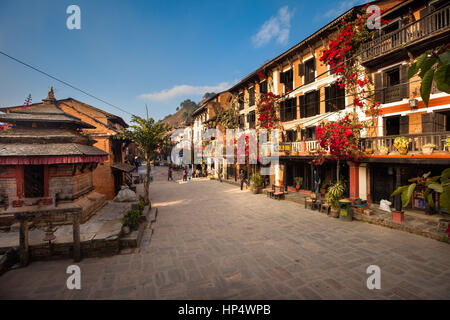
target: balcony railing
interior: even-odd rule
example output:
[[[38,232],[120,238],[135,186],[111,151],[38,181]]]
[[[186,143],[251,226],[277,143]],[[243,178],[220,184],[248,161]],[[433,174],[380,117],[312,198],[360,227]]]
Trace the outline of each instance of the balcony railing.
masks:
[[[449,5],[428,15],[421,19],[407,25],[399,29],[379,37],[361,46],[361,56],[362,62],[365,62],[394,50],[402,46],[410,44],[428,36],[448,28],[450,24],[450,19],[449,15],[450,11],[450,5]]]
[[[285,142],[279,143],[279,150],[280,152],[284,152],[291,155],[294,153],[298,153],[309,154],[319,151],[320,147],[318,140],[309,140],[311,141],[299,142]]]
[[[361,150],[365,151],[370,148],[374,154],[378,154],[389,153],[397,151],[394,145],[394,141],[397,136],[402,136],[408,139],[409,143],[408,148],[408,152],[422,152],[422,146],[428,144],[433,144],[437,147],[434,148],[435,151],[446,151],[446,139],[450,137],[450,132],[444,132],[440,133],[422,134],[398,135],[392,136],[370,137],[361,139]]]

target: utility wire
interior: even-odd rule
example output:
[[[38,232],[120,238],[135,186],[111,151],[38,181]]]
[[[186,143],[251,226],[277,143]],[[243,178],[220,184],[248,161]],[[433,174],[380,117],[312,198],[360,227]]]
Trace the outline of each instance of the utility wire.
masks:
[[[1,54],[21,64],[38,72],[59,82],[90,97],[95,99],[127,114],[132,115],[134,115],[133,114],[115,105],[110,103],[87,92],[67,82],[49,74],[33,66],[7,54],[4,52],[0,51],[0,55]]]

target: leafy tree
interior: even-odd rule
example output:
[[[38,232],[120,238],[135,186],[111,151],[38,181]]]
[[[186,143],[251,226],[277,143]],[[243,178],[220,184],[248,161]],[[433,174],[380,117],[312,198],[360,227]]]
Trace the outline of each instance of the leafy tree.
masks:
[[[207,92],[203,95],[203,99],[207,99],[217,94],[213,92]]]
[[[426,188],[424,193],[424,197],[427,203],[432,210],[436,209],[434,202],[432,193],[434,192],[439,194],[439,200],[440,206],[446,208],[446,210],[450,210],[450,168],[447,168],[442,172],[440,176],[430,177],[429,178],[430,172],[426,173],[421,177],[414,178],[407,181],[411,182],[411,184],[399,187],[393,192],[391,196],[401,195],[402,207],[407,207],[411,201],[413,193],[416,187],[417,186],[421,186]]]
[[[133,115],[131,121],[133,123],[129,128],[121,130],[123,131],[114,137],[120,139],[127,139],[136,143],[138,147],[143,153],[145,155],[145,159],[147,163],[146,170],[146,175],[144,183],[144,199],[147,204],[149,201],[149,186],[151,170],[150,160],[157,149],[159,149],[165,144],[164,135],[168,129],[168,125],[160,121],[155,123],[154,119],[150,118],[146,120],[138,116]]]
[[[411,64],[408,70],[408,80],[418,73],[419,76],[422,80],[420,90],[421,97],[428,108],[428,104],[433,81],[435,82],[438,89],[443,92],[450,93],[450,55],[449,44],[441,46],[433,50],[429,50],[419,56],[415,62]]]

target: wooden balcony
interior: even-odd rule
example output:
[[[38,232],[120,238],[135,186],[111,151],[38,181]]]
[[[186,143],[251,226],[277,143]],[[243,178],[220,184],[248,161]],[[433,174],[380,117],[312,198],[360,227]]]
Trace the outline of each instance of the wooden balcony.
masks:
[[[285,155],[311,155],[318,151],[319,151],[320,147],[318,140],[308,140],[310,141],[301,142],[303,141],[297,142],[285,142],[279,143],[279,151],[285,153]]]
[[[401,135],[406,138],[409,140],[408,150],[408,154],[422,154],[422,146],[428,144],[435,144],[434,152],[448,152],[445,146],[447,138],[450,138],[450,132],[441,132],[443,133],[419,134]],[[392,136],[370,137],[361,139],[361,150],[364,151],[371,150],[373,154],[378,155],[399,154],[394,146],[394,140],[400,135],[399,135]],[[383,147],[387,147],[387,154],[386,153],[386,148],[385,151]]]
[[[427,40],[428,47],[431,47],[430,38],[450,31],[450,5],[449,5],[426,16],[397,30],[381,36],[369,42],[362,44],[361,49],[361,59],[363,63],[367,62],[402,48],[412,45],[416,45],[420,42]]]

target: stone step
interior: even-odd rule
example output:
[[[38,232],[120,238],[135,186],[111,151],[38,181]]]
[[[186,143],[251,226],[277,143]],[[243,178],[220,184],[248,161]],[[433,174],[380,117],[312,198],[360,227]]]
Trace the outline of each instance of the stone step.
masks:
[[[157,211],[158,211],[156,207],[152,207],[150,211],[149,220],[151,222],[157,221],[156,220],[157,215]]]

